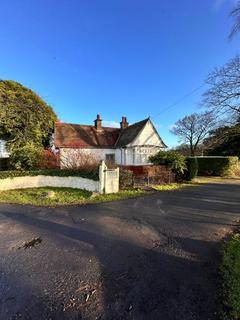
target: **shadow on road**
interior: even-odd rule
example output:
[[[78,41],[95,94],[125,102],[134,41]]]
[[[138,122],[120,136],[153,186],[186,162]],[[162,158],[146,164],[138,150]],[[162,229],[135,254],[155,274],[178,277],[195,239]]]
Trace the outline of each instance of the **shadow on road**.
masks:
[[[31,298],[29,294],[32,290],[20,275],[16,274],[15,279],[8,279],[3,276],[2,281],[10,281],[11,292],[0,291],[1,307],[1,319],[100,319],[113,320],[128,319],[161,319],[165,320],[172,319],[182,319],[186,320],[195,319],[219,319],[216,291],[217,286],[216,271],[217,248],[218,244],[214,242],[178,237],[163,237],[160,242],[153,244],[151,248],[144,248],[123,239],[118,239],[105,233],[102,227],[100,235],[94,231],[85,230],[79,226],[75,227],[28,215],[4,211],[5,217],[29,227],[41,229],[55,235],[64,242],[66,238],[74,240],[73,245],[70,241],[69,246],[79,246],[83,243],[89,244],[93,247],[101,268],[99,280],[102,284],[103,300],[103,311],[82,312],[81,307],[76,306],[71,312],[63,310],[62,302],[56,300],[52,303],[52,298],[42,292],[35,292]],[[41,269],[38,274],[31,277],[41,277]],[[7,270],[0,271],[7,274]],[[97,230],[95,225],[92,230]],[[49,270],[50,275],[53,270]],[[29,297],[32,299],[29,303]]]

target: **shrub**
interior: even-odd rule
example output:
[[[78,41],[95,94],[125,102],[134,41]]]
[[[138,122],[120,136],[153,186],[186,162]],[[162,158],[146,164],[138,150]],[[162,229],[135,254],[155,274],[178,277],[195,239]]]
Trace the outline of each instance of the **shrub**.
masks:
[[[9,166],[9,158],[0,158],[0,171],[3,170],[7,170]]]
[[[10,158],[10,167],[17,170],[27,170],[36,169],[38,165],[39,160],[43,151],[43,148],[37,145],[36,145],[32,142],[28,142],[26,145],[17,149],[12,150]]]
[[[227,176],[232,174],[233,170],[237,167],[238,163],[238,157],[217,157],[211,156],[213,157],[207,156],[209,157],[197,157],[198,165],[198,175],[217,176]]]
[[[233,168],[233,175],[237,177],[240,177],[240,161],[238,161],[238,165]]]
[[[133,173],[132,171],[120,168],[119,171],[119,185],[120,189],[124,189],[133,187]]]
[[[198,162],[196,157],[187,157],[186,160],[185,159],[187,169],[184,174],[184,179],[188,181],[190,181],[196,177],[198,173]]]
[[[230,311],[230,315],[234,319],[240,319],[240,234],[235,234],[231,239],[224,244],[223,249],[223,258],[221,266],[221,270],[223,287],[224,303],[229,307]]]
[[[149,157],[149,159],[153,164],[162,165],[167,165],[169,169],[171,169],[174,173],[179,174],[183,174],[186,169],[185,158],[184,156],[179,153],[175,151],[159,151],[158,153],[154,155]]]
[[[79,152],[79,150],[72,149],[64,151],[61,151],[61,167],[65,169],[76,170],[80,170],[90,172],[95,170],[98,166],[98,162],[94,155],[82,152]]]
[[[53,169],[60,168],[60,160],[59,153],[54,153],[52,150],[48,149],[44,149],[42,153],[39,160],[37,165],[39,169]]]

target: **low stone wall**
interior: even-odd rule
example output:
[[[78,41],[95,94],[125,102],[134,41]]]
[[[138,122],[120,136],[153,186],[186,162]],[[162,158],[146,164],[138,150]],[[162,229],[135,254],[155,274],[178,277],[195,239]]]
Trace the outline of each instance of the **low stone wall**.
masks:
[[[84,178],[78,177],[68,177],[48,176],[40,175],[38,176],[25,176],[12,178],[0,179],[0,190],[22,189],[26,188],[45,187],[68,187],[73,188],[84,189],[95,192],[99,192],[99,181],[96,181]]]

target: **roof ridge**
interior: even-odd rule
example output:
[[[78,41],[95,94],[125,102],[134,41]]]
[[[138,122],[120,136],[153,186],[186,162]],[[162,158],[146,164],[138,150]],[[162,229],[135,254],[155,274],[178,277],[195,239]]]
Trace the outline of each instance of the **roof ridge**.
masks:
[[[141,123],[146,121],[146,122],[151,118],[148,118],[150,117],[146,118],[137,122],[134,123],[125,128],[124,130],[130,127]]]
[[[82,124],[73,123],[65,122],[57,122],[59,121],[55,122],[55,124],[60,125],[70,125],[79,126],[90,127],[95,128],[95,126],[94,125]],[[102,126],[101,128],[113,129],[120,130],[120,128],[116,127]]]
[[[136,122],[122,130],[115,144],[115,147],[117,147],[119,142],[122,137],[135,128],[137,128],[139,125],[140,127],[134,135],[134,137],[128,137],[127,140],[131,139],[134,140],[138,134],[142,129],[145,124],[149,121],[149,118],[147,118],[140,121]],[[130,142],[125,142],[127,143],[123,143],[123,145],[126,145]]]

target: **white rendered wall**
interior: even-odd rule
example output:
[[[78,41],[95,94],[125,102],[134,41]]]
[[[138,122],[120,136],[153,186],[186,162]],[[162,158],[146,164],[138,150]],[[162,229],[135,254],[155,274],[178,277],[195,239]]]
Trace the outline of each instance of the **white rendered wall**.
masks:
[[[161,150],[161,148],[157,147],[135,147],[134,150],[134,163],[135,165],[148,164],[150,163],[149,158],[151,155],[155,155],[157,152]]]
[[[72,148],[61,148],[60,151],[60,157],[62,169],[64,166],[64,162],[69,158],[73,157],[77,154],[82,155],[80,154],[85,154],[90,155],[98,162],[102,160],[106,161],[106,154],[114,154],[116,160],[116,149],[110,149],[90,148],[76,148],[78,149]],[[118,153],[118,157],[119,159],[119,155]],[[116,163],[119,164],[119,162]]]
[[[96,181],[84,178],[78,177],[66,177],[48,176],[41,175],[37,176],[28,176],[9,178],[4,179],[0,179],[0,190],[21,189],[27,188],[44,187],[65,187],[83,189],[90,191],[97,192],[99,191],[99,181]]]

